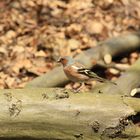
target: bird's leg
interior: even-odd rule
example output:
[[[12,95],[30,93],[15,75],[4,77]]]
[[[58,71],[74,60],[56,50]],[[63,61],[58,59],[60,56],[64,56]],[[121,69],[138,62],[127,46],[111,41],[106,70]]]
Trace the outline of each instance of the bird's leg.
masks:
[[[80,82],[80,86],[76,89],[74,89],[75,94],[76,93],[80,91],[85,85],[83,81],[81,84]]]

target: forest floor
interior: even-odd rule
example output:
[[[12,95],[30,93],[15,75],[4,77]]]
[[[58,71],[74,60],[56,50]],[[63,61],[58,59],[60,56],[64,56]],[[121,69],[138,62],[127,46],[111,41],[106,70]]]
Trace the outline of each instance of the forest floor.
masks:
[[[131,33],[140,30],[140,0],[105,0],[107,1],[99,0],[52,0],[1,0],[0,3],[0,72],[0,88],[20,88],[24,87],[26,83],[34,78],[50,71],[57,66],[56,60],[61,56],[68,55],[75,56],[82,51],[96,46],[98,42],[123,34]],[[126,54],[126,56],[121,57],[115,62],[128,65],[128,66],[134,63],[140,55],[139,52],[133,52],[130,54]],[[117,78],[122,72],[115,72],[109,69],[105,69],[106,77]]]

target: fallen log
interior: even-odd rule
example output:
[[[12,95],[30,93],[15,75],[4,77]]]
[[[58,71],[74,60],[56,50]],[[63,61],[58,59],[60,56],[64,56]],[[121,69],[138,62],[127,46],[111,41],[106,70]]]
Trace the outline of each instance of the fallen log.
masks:
[[[129,125],[130,122],[128,118],[133,115],[140,111],[140,104],[139,99],[135,98],[127,97],[123,97],[119,95],[109,95],[94,93],[84,93],[74,94],[68,91],[66,91],[63,89],[35,88],[33,89],[18,89],[0,90],[0,108],[1,106],[0,115],[0,135],[1,139],[6,138],[16,138],[21,139],[26,137],[27,138],[47,139],[74,140],[79,138],[89,140],[94,140],[106,137],[116,139],[122,135],[126,135],[128,137],[137,135],[135,131],[131,131],[135,128],[133,125]],[[126,131],[128,126],[131,127],[130,131]]]

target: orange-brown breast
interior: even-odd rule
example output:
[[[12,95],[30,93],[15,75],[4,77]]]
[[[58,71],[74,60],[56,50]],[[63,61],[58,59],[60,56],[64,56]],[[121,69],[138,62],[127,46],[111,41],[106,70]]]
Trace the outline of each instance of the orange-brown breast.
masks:
[[[83,74],[77,73],[77,69],[71,66],[66,66],[65,68],[64,66],[64,71],[66,75],[71,81],[77,82],[81,82],[84,81],[82,82],[89,80],[89,77]]]

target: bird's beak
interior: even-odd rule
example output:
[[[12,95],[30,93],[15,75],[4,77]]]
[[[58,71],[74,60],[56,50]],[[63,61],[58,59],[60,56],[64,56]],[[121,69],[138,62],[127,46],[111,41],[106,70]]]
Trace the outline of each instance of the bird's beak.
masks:
[[[62,62],[60,61],[61,59],[60,57],[57,61],[57,63],[58,63]]]

